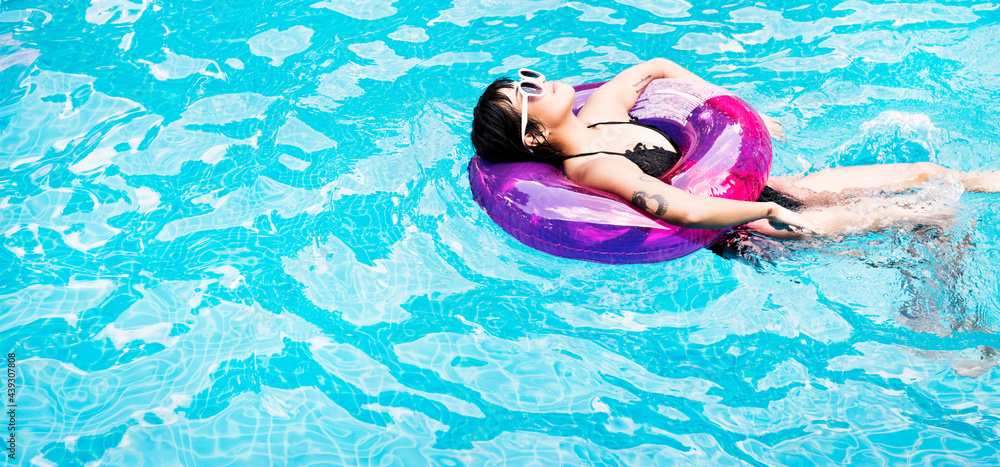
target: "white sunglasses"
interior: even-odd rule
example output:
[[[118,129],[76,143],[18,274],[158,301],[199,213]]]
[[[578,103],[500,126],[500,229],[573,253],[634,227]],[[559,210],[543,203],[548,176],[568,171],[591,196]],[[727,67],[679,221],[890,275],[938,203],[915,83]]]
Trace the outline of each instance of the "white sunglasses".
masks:
[[[527,107],[528,97],[540,97],[546,94],[546,90],[544,86],[545,78],[543,74],[527,69],[519,69],[518,74],[521,80],[516,83],[516,86],[522,96],[521,115],[522,113],[521,124],[521,141],[530,154],[533,150],[525,143],[526,134],[527,121]]]

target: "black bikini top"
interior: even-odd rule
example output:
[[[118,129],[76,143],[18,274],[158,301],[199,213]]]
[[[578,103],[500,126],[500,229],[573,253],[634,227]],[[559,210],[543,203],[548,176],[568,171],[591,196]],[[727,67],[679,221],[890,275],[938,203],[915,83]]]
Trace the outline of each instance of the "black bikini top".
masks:
[[[679,160],[681,156],[674,148],[678,147],[675,141],[667,134],[657,127],[634,121],[613,122],[600,122],[587,126],[591,128],[598,125],[617,124],[630,124],[640,126],[654,130],[666,138],[673,148],[667,149],[657,146],[647,147],[644,143],[638,142],[634,148],[621,153],[610,151],[600,151],[577,154],[565,157],[565,159],[600,154],[609,154],[623,156],[634,163],[647,175],[658,178],[667,173]]]

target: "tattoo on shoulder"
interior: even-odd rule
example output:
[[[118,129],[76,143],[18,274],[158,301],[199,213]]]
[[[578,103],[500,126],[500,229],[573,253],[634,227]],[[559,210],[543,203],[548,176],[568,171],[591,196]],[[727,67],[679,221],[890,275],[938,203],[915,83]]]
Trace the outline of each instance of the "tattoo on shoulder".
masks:
[[[632,87],[636,88],[636,93],[640,93],[643,89],[643,85],[648,81],[652,79],[652,75],[650,74],[639,80]]]
[[[662,195],[656,194],[651,195],[643,191],[635,191],[632,196],[632,204],[638,208],[650,213],[658,217],[662,217],[667,212],[668,204],[667,200]]]

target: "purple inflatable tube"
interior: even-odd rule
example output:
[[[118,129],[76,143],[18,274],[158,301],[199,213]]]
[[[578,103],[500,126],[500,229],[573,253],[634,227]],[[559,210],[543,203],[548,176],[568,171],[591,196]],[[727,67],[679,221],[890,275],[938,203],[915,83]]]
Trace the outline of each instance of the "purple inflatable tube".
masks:
[[[683,228],[669,224],[633,207],[629,202],[615,195],[581,186],[567,179],[561,169],[544,163],[490,163],[476,156],[470,161],[468,169],[471,190],[475,199],[503,230],[530,247],[561,257],[616,264],[667,261],[687,255],[711,243],[725,231]],[[765,186],[771,165],[772,151],[770,137],[760,117],[745,101],[722,88],[704,83],[677,79],[658,79],[647,85],[629,114],[640,122],[653,125],[668,133],[679,146],[682,157],[660,180],[693,194],[748,201],[756,200]],[[578,111],[592,92],[603,83],[577,85],[573,111]]]

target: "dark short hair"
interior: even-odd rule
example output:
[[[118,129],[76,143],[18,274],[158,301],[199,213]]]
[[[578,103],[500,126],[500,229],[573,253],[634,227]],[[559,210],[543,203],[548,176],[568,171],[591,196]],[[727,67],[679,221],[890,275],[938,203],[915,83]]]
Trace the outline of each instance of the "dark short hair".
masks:
[[[513,80],[501,77],[489,85],[480,98],[473,112],[471,139],[477,154],[484,159],[491,162],[515,162],[536,161],[559,165],[561,159],[542,134],[542,126],[532,118],[528,118],[526,133],[540,138],[544,141],[533,148],[533,153],[526,150],[520,136],[521,115],[516,112],[510,99],[500,90],[514,87]]]

